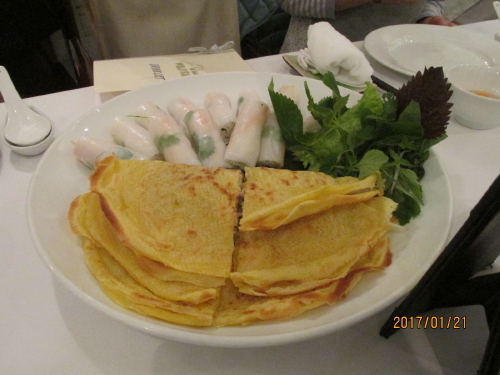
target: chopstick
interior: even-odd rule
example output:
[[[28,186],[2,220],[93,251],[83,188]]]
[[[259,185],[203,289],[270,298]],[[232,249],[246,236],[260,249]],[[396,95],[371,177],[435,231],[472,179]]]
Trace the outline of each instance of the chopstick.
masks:
[[[392,94],[397,95],[399,91],[399,90],[377,77],[372,75],[371,78],[373,83],[379,87],[381,89],[387,92],[394,93]]]

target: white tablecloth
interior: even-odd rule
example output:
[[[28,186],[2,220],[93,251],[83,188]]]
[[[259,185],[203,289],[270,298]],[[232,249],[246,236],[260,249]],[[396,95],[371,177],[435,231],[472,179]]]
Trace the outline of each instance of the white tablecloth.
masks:
[[[41,157],[23,157],[12,152],[2,144],[0,148],[0,375],[48,374],[121,374],[237,375],[342,374],[472,374],[478,369],[488,334],[486,322],[481,307],[464,307],[447,309],[446,315],[466,317],[467,328],[453,330],[439,329],[401,330],[387,340],[377,334],[394,306],[359,324],[338,333],[303,343],[273,347],[248,349],[230,349],[195,346],[156,338],[129,328],[90,307],[63,287],[52,275],[37,254],[29,236],[25,212],[26,197],[31,177]],[[460,228],[472,208],[500,172],[500,129],[475,131],[451,121],[448,127],[449,138],[434,148],[442,161],[450,179],[454,198],[453,209],[452,236]],[[56,137],[70,124],[97,104],[98,98],[91,87],[33,98],[25,101],[51,117],[56,127]],[[294,74],[278,55],[249,61],[255,70]],[[377,76],[398,87],[407,79],[374,62]],[[493,21],[466,26],[489,37],[500,30],[500,23]],[[5,106],[0,103],[0,120],[5,117]]]

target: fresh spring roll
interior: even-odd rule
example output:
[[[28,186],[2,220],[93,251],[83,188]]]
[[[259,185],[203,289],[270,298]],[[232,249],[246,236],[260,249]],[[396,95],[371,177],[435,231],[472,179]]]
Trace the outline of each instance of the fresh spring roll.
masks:
[[[111,135],[117,144],[124,146],[134,151],[144,155],[149,159],[157,159],[159,155],[158,149],[154,143],[153,138],[147,130],[141,126],[130,117],[124,116],[118,116],[113,119],[109,130]]]
[[[310,115],[304,119],[303,126],[303,132],[305,133],[310,132],[314,132],[318,131],[322,128],[320,123],[311,115]]]
[[[236,116],[231,105],[230,99],[223,93],[214,91],[206,94],[204,101],[204,105],[212,117],[214,122],[219,128],[225,143],[228,143],[236,121]]]
[[[248,88],[245,89],[241,90],[239,96],[239,101],[242,101],[244,97],[245,98],[257,100],[261,100],[260,94],[254,89]]]
[[[260,166],[276,168],[283,168],[286,146],[274,111],[269,110],[266,121],[262,131],[259,157],[257,162],[257,166]],[[299,101],[299,93],[297,87],[294,85],[284,85],[277,91],[280,93],[288,97],[298,105]]]
[[[286,146],[275,114],[273,111],[269,111],[262,131],[260,145],[260,150],[258,159],[256,165],[259,166],[274,168],[283,168]]]
[[[188,112],[198,109],[189,99],[182,97],[178,97],[171,100],[167,105],[167,111],[176,121],[183,129],[184,132],[190,141],[192,141],[192,136],[189,129],[187,125],[184,121],[184,119]]]
[[[293,100],[296,105],[299,105],[300,99],[299,101],[300,95],[297,86],[293,85],[284,85],[279,88],[278,93],[280,93],[286,96],[292,100]]]
[[[126,147],[118,146],[111,141],[103,140],[87,135],[82,135],[77,141],[73,142],[74,146],[73,152],[77,160],[81,162],[91,169],[94,169],[96,163],[105,157],[113,154],[120,159],[127,159],[144,160],[146,157],[127,148]]]
[[[212,120],[210,115],[206,109],[197,109],[187,113],[184,120],[192,135],[195,148],[202,165],[209,167],[222,167],[229,168],[232,166],[226,162],[224,158],[226,146],[218,127]]]
[[[242,97],[239,101],[238,113],[235,126],[229,142],[226,149],[225,158],[229,163],[240,168],[256,166],[260,151],[260,143],[263,127],[266,121],[269,108],[266,104],[260,101],[246,97]]]
[[[243,89],[239,94],[237,104],[236,117],[238,117],[239,111],[240,106],[245,98],[250,99],[259,100],[260,102],[261,98],[261,97],[259,93],[254,89],[246,88],[248,89]]]
[[[149,131],[159,152],[163,154],[165,160],[172,163],[194,165],[201,165],[197,155],[192,146],[191,142],[186,136],[182,128],[173,117],[163,111],[153,103],[149,101],[141,104],[134,113],[137,122]]]

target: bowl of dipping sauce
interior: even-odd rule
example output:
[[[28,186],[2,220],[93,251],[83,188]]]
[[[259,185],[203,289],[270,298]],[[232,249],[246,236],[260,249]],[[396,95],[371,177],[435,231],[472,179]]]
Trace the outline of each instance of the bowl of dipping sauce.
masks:
[[[446,76],[452,86],[453,94],[450,100],[453,104],[452,111],[452,115],[456,121],[467,127],[475,129],[489,129],[500,126],[500,67],[495,66],[477,65],[457,65],[450,68],[446,71]]]

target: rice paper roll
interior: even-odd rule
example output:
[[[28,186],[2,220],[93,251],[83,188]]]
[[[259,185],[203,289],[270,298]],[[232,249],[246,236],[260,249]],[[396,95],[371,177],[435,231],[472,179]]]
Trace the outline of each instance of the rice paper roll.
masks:
[[[248,97],[242,97],[239,104],[238,113],[235,126],[229,142],[226,149],[225,158],[229,163],[240,168],[257,166],[256,165],[260,152],[260,146],[262,131],[264,125],[266,121],[269,108],[267,104],[259,100],[252,99]]]
[[[74,142],[74,147],[73,151],[76,159],[84,164],[89,168],[94,169],[96,163],[104,158],[113,154],[120,159],[125,159],[146,160],[145,156],[135,152],[125,147],[119,146],[112,142],[111,141],[99,139],[88,135],[84,135]]]
[[[118,145],[126,147],[145,156],[149,159],[156,159],[160,158],[160,153],[154,142],[153,138],[147,130],[141,126],[130,117],[124,116],[116,116],[112,122],[109,131],[114,140]]]
[[[293,85],[284,85],[279,88],[278,93],[280,93],[286,96],[292,100],[293,100],[296,105],[300,105],[300,95],[297,86]]]
[[[261,97],[259,93],[254,89],[247,88],[242,90],[241,91],[238,97],[237,106],[236,117],[238,116],[239,112],[240,105],[241,105],[245,98],[250,99],[261,101]]]
[[[285,155],[286,147],[275,113],[273,111],[269,111],[267,118],[262,131],[260,145],[260,150],[258,160],[256,164],[257,166],[261,166],[273,168],[283,168]]]
[[[226,144],[228,143],[236,121],[236,115],[231,105],[230,99],[223,93],[215,91],[209,93],[205,96],[204,103],[205,108],[207,109],[216,125],[218,126],[222,135],[223,139]]]
[[[276,168],[283,168],[286,148],[286,145],[284,140],[274,111],[270,109],[267,115],[267,118],[262,131],[259,157],[256,165],[260,166]],[[288,97],[298,105],[299,103],[299,93],[297,87],[294,85],[284,85],[277,91],[280,93]]]
[[[201,165],[197,155],[192,146],[191,142],[186,136],[183,129],[174,118],[162,110],[153,103],[148,101],[141,104],[134,113],[137,122],[149,131],[157,148],[166,161],[178,164],[197,165]]]
[[[185,116],[191,111],[198,109],[190,100],[184,97],[179,97],[171,100],[167,105],[167,111],[176,121],[183,129],[184,132],[190,141],[192,141],[192,136],[188,126],[187,125],[184,120]]]
[[[197,109],[187,113],[184,120],[192,136],[196,151],[201,164],[208,167],[220,167],[229,168],[232,166],[226,162],[224,158],[226,146],[218,127],[212,120],[209,112],[205,109]]]
[[[147,101],[140,104],[135,110],[131,111],[127,117],[132,118],[136,123],[140,125],[144,128],[149,131],[149,116],[154,114],[157,111],[162,111],[157,105],[150,101]]]
[[[257,100],[261,100],[261,97],[257,90],[249,88],[248,88],[241,90],[239,96],[240,100],[242,100],[244,98],[252,99]]]
[[[303,131],[304,133],[311,132],[315,132],[321,130],[321,125],[311,114],[304,119],[303,126]]]

